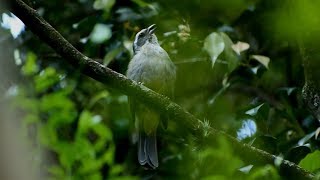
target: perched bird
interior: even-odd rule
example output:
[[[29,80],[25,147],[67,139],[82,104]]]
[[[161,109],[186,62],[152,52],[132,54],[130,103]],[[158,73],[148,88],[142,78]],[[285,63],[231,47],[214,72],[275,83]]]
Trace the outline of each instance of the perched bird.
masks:
[[[149,88],[157,92],[167,96],[172,97],[176,75],[176,70],[175,66],[164,49],[159,44],[156,35],[154,34],[155,28],[154,24],[137,33],[133,45],[133,49],[134,55],[128,66],[127,73],[128,78],[140,83]],[[156,134],[158,126],[161,120],[162,116],[153,109],[152,109],[146,105],[139,102],[135,99],[129,97],[130,108],[134,119],[135,119],[135,127],[138,133],[138,160],[141,165],[147,165],[153,169],[157,168],[159,164],[158,159]]]

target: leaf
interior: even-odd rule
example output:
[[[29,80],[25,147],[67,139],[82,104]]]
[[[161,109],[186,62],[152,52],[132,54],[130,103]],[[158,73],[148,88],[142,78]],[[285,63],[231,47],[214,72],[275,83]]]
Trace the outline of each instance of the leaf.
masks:
[[[286,155],[285,158],[286,159],[292,162],[297,164],[298,163],[304,158],[305,158],[307,154],[311,153],[311,149],[309,147],[302,145],[304,146],[298,146],[290,149]]]
[[[277,140],[276,138],[269,135],[261,135],[257,137],[256,137],[253,143],[252,142],[252,146],[256,147],[272,154],[276,154],[277,152]]]
[[[94,148],[97,150],[102,150],[107,141],[112,141],[112,133],[110,129],[106,126],[101,123],[102,119],[102,117],[98,115],[93,116],[91,113],[91,112],[84,110],[80,115],[78,126],[77,135],[77,137],[81,138],[80,137],[86,134],[91,130],[99,137],[97,141],[95,141],[94,146]]]
[[[86,177],[87,180],[102,180],[103,178],[103,177],[99,171],[94,172],[96,173],[91,174]]]
[[[104,90],[96,94],[91,98],[89,103],[88,104],[88,109],[92,108],[99,100],[109,97],[110,94],[109,93],[107,90]]]
[[[320,156],[320,151],[318,150],[314,151],[313,153],[309,154],[303,159],[301,161],[299,164],[301,167],[312,172],[314,172],[316,170],[320,169],[320,160],[319,162]]]
[[[115,3],[115,0],[95,0],[94,5],[93,3],[93,8],[97,10],[106,10],[104,11],[109,12]]]
[[[270,61],[270,58],[265,56],[259,55],[253,55],[250,57],[256,60],[266,67],[268,70],[268,65]]]
[[[299,140],[297,144],[300,146],[305,145],[307,141],[308,141],[314,136],[316,132],[315,131],[308,134],[303,138]]]
[[[231,46],[234,51],[239,55],[240,55],[240,53],[249,49],[250,47],[250,45],[248,43],[239,41],[235,44],[234,44]]]
[[[317,140],[320,132],[320,128],[319,126],[315,132],[315,139]]]
[[[225,44],[223,39],[218,33],[214,32],[207,36],[204,42],[204,50],[208,53],[211,58],[212,63],[212,67],[213,67],[218,57],[223,51],[225,47]]]
[[[39,136],[38,138],[42,145],[43,145],[50,148],[54,148],[58,141],[57,133],[55,127],[50,124],[46,124],[44,125],[39,127]]]
[[[84,161],[86,162],[90,160],[95,158],[95,152],[91,145],[90,146],[90,142],[85,139],[76,139],[76,141],[71,143],[69,142],[65,142],[61,141],[54,146],[55,150],[60,156],[59,155],[59,160],[62,166],[69,172],[76,161]]]
[[[208,104],[211,105],[213,105],[218,97],[222,95],[220,94],[222,94],[229,88],[230,84],[228,81],[228,77],[226,76],[225,76],[222,82],[222,87],[218,92],[213,95],[213,97],[208,100]]]
[[[244,166],[244,164],[242,160],[238,157],[234,157],[234,152],[231,144],[225,139],[225,137],[221,137],[221,136],[217,138],[217,146],[213,148],[214,147],[203,148],[197,152],[197,156],[198,156],[200,162],[201,162],[206,166],[203,168],[214,168],[216,174],[232,175],[233,174],[234,174],[236,170],[237,172],[239,167]]]
[[[252,172],[247,179],[251,180],[264,179],[280,180],[281,179],[277,171],[274,166],[270,165],[266,165],[262,167],[259,167]]]
[[[259,110],[264,104],[263,102],[262,104],[256,107],[245,112],[245,114],[252,115],[250,116],[255,116]]]
[[[107,66],[108,66],[109,63],[113,60],[114,60],[114,58],[122,52],[123,48],[122,47],[118,47],[114,49],[113,49],[108,53],[106,54],[103,60],[104,65]]]
[[[133,42],[128,40],[124,40],[126,41],[123,41],[123,45],[125,49],[129,52],[131,57],[133,56],[133,50],[132,46]]]
[[[57,165],[54,165],[48,168],[48,172],[57,178],[61,178],[65,176],[65,173],[62,167]]]
[[[142,7],[146,7],[150,5],[142,0],[130,0],[135,3],[139,6]]]
[[[231,39],[230,39],[228,35],[222,32],[220,34],[224,41],[225,45],[225,49],[223,53],[225,59],[223,59],[227,62],[228,66],[228,71],[229,73],[233,71],[239,64],[239,62],[238,58],[236,54],[232,48],[233,43]]]
[[[37,64],[36,63],[37,56],[33,53],[32,52],[28,52],[27,54],[26,61],[22,68],[22,71],[24,75],[33,75],[38,72],[39,68]]]
[[[51,125],[56,126],[56,125],[70,123],[74,121],[77,115],[77,111],[74,102],[69,99],[63,91],[45,95],[40,99],[40,108],[41,112],[46,113],[50,115],[48,120]]]
[[[123,165],[119,165],[117,164],[113,166],[112,165],[110,172],[108,173],[112,176],[116,176],[123,172],[124,172],[125,168],[124,169]]]
[[[78,133],[81,134],[87,133],[89,129],[95,126],[101,122],[101,116],[100,118],[92,115],[90,111],[84,110],[80,115],[78,125]]]
[[[259,66],[251,68],[250,67],[251,72],[255,74],[256,75],[260,67],[260,64]]]
[[[291,95],[293,91],[297,89],[296,87],[283,87],[285,88],[281,88],[278,90],[285,91],[288,96],[290,96]]]
[[[251,165],[246,166],[238,169],[240,170],[238,171],[244,172],[242,173],[248,174],[251,170],[253,167],[252,163]]]
[[[110,39],[112,36],[111,26],[110,25],[102,24],[96,24],[93,29],[93,30],[90,35],[90,39],[93,43],[100,44]]]
[[[60,79],[59,76],[54,68],[50,67],[47,68],[40,72],[40,74],[34,78],[35,82],[35,88],[37,92],[42,92],[58,82],[59,82]]]

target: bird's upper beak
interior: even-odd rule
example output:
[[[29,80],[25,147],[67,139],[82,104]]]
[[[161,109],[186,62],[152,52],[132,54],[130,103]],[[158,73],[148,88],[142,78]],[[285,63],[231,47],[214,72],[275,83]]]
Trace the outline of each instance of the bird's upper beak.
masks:
[[[156,28],[156,26],[157,25],[153,24],[147,28],[147,31],[149,35],[153,34]]]

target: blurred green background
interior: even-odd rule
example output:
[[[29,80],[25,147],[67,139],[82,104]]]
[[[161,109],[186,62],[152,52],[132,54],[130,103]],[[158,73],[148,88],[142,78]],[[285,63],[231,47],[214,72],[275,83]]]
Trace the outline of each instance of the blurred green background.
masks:
[[[224,131],[242,141],[293,162],[314,173],[319,172],[320,164],[314,160],[320,158],[319,143],[317,139],[319,123],[308,111],[302,100],[301,92],[304,82],[304,72],[298,42],[302,38],[304,42],[317,44],[319,40],[320,2],[309,0],[282,1],[270,0],[192,0],[188,1],[106,0],[27,0],[29,4],[81,52],[115,71],[125,74],[127,66],[132,56],[132,44],[135,34],[140,30],[152,24],[157,24],[156,34],[162,47],[167,51],[177,68],[177,78],[174,101],[208,125]],[[18,29],[23,25],[9,12],[2,8],[0,35],[0,65],[1,119],[3,124],[14,123],[12,132],[3,126],[9,132],[1,131],[7,135],[2,137],[2,146],[12,147],[6,143],[13,136],[26,145],[26,154],[23,161],[27,163],[27,174],[44,179],[232,179],[286,179],[290,178],[285,171],[279,171],[279,163],[269,164],[250,163],[235,153],[231,144],[223,138],[211,139],[205,134],[201,136],[182,136],[185,132],[175,122],[169,121],[168,129],[159,128],[158,139],[159,157],[160,167],[156,170],[146,170],[137,163],[137,146],[132,144],[130,130],[132,125],[127,96],[81,74],[26,28]],[[0,151],[2,157],[7,153]]]

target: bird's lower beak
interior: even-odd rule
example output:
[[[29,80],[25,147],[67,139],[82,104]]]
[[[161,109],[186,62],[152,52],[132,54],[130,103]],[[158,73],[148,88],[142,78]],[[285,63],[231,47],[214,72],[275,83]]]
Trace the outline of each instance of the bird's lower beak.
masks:
[[[147,28],[148,30],[148,32],[150,35],[153,34],[156,28],[156,26],[157,25],[153,24]]]

